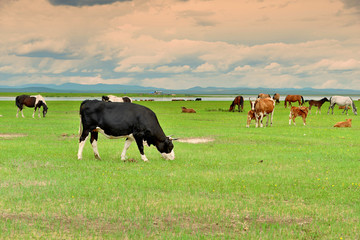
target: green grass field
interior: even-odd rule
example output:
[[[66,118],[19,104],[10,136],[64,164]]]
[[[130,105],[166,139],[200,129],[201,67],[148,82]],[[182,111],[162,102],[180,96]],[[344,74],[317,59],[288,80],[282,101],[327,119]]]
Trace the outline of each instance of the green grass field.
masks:
[[[180,138],[202,138],[215,139],[211,142],[195,144],[175,141],[175,161],[165,161],[154,147],[144,148],[149,163],[143,162],[135,144],[128,149],[127,157],[136,161],[121,162],[120,156],[124,143],[124,139],[110,140],[100,134],[98,146],[102,161],[95,160],[89,141],[85,146],[82,160],[77,160],[80,102],[48,101],[49,110],[46,118],[32,119],[32,109],[24,109],[25,118],[15,118],[16,108],[13,101],[0,101],[0,216],[0,239],[214,239],[360,239],[360,141],[360,119],[351,112],[346,116],[336,107],[334,115],[327,115],[328,102],[323,106],[321,115],[315,115],[314,108],[307,120],[307,126],[303,126],[301,118],[296,118],[297,126],[288,126],[289,109],[284,109],[283,102],[275,108],[273,127],[255,128],[254,122],[246,129],[246,114],[250,107],[246,100],[244,113],[226,112],[231,102],[136,102],[150,108],[155,112],[165,133]],[[353,118],[352,128],[336,129],[332,125],[347,118]],[[197,114],[181,114],[181,106],[195,109]]]

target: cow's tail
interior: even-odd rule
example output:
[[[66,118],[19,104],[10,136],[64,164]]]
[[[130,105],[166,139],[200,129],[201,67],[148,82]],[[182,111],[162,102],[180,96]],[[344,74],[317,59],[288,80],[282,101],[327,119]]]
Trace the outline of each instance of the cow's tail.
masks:
[[[304,104],[304,100],[303,96],[301,96],[302,102],[302,106]]]
[[[15,100],[15,103],[18,108],[21,109],[21,106],[19,98],[21,96],[17,96]]]
[[[82,115],[83,109],[82,111],[83,107],[83,106],[87,100],[86,100],[82,102],[80,106],[79,115],[80,119],[79,132],[79,138],[82,134],[83,130]]]
[[[82,134],[83,130],[82,118],[80,114],[80,119],[79,132],[79,138]]]

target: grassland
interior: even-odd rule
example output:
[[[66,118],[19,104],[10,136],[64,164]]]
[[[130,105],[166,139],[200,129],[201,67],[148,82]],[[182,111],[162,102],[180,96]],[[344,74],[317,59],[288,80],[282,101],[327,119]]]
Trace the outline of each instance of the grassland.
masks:
[[[226,112],[231,102],[137,102],[152,109],[157,115],[166,134],[181,138],[212,138],[212,142],[197,144],[175,142],[176,160],[164,161],[154,147],[146,148],[145,152],[150,162],[142,162],[135,143],[129,148],[127,155],[136,161],[121,162],[120,155],[125,140],[110,140],[100,135],[98,146],[102,161],[95,160],[89,142],[85,147],[82,161],[77,160],[79,119],[78,112],[80,102],[48,102],[49,110],[46,118],[31,119],[33,109],[24,109],[25,119],[15,117],[16,109],[12,101],[0,101],[0,215],[0,235],[2,239],[211,239],[360,239],[360,172],[360,144],[359,140],[360,120],[350,112],[348,117],[353,118],[353,126],[349,129],[336,129],[332,127],[336,122],[347,119],[337,108],[334,115],[326,115],[328,104],[323,105],[323,114],[315,116],[315,110],[308,117],[306,127],[298,117],[296,126],[288,126],[289,109],[285,109],[282,103],[275,108],[273,127],[264,128],[246,127],[246,113],[250,108],[247,100],[244,113]],[[180,106],[196,109],[196,114],[180,114]]]

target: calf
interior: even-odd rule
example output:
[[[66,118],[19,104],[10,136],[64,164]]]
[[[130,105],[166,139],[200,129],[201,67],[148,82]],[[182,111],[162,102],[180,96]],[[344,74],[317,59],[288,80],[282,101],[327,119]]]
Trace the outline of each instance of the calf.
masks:
[[[255,116],[255,111],[251,110],[249,110],[248,113],[247,118],[247,122],[246,127],[248,128],[250,125],[251,121],[256,119]]]
[[[184,107],[180,107],[182,108],[182,113],[195,113],[197,112],[193,109],[189,109]]]
[[[131,103],[120,103],[106,102],[95,100],[84,100],[80,107],[80,135],[79,142],[78,159],[82,159],[82,154],[86,139],[87,139],[90,132],[91,134],[90,142],[93,148],[95,158],[100,159],[100,158],[97,148],[97,141],[99,132],[109,138],[126,138],[125,145],[121,155],[121,160],[125,161],[126,152],[132,142],[136,141],[139,150],[143,161],[148,161],[144,153],[143,141],[149,146],[153,144],[165,159],[173,160],[175,157],[173,147],[172,138],[166,137],[162,129],[154,112],[148,108],[143,106]]]
[[[351,127],[352,125],[352,119],[345,119],[347,120],[343,122],[339,122],[334,125],[334,127],[340,127],[338,128],[343,127]]]
[[[254,111],[255,117],[256,127],[258,127],[260,121],[260,127],[263,127],[263,123],[262,123],[264,116],[267,116],[267,121],[266,126],[268,126],[269,120],[270,116],[271,117],[271,121],[270,126],[272,126],[274,109],[275,105],[275,101],[273,99],[269,98],[258,98],[258,99],[254,101],[254,102],[250,100],[250,105],[251,103],[252,109],[250,110]]]
[[[304,106],[298,107],[293,107],[295,106],[291,107],[289,117],[289,125],[291,125],[291,119],[293,120],[294,126],[295,124],[296,126],[295,119],[297,116],[301,116],[302,117],[304,126],[306,125],[306,116],[307,118],[309,108]]]

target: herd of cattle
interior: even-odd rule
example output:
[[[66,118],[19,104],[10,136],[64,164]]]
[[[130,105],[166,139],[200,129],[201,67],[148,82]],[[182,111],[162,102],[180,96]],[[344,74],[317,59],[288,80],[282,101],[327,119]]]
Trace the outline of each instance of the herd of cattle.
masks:
[[[316,115],[319,112],[321,115],[321,106],[326,102],[330,102],[328,113],[328,115],[331,108],[333,115],[333,110],[336,104],[340,107],[344,109],[343,114],[346,110],[346,114],[348,114],[348,109],[352,108],[353,113],[357,116],[357,109],[351,97],[336,96],[332,96],[330,100],[326,98],[322,98],[321,100],[308,100],[304,101],[303,96],[299,95],[287,95],[285,99],[284,104],[285,108],[287,107],[287,103],[289,103],[291,107],[289,117],[289,124],[290,126],[292,121],[295,126],[295,118],[299,116],[303,118],[303,124],[306,125],[306,120],[307,116],[311,110],[312,106],[317,107]],[[276,103],[280,103],[280,94],[276,93],[272,98],[269,94],[260,93],[255,101],[253,101],[249,98],[251,106],[251,110],[249,110],[247,117],[247,122],[246,127],[249,127],[252,120],[255,120],[256,127],[263,127],[263,118],[267,115],[267,121],[266,126],[268,126],[269,120],[270,117],[270,126],[272,126],[273,116]],[[229,111],[233,111],[235,103],[239,104],[239,111],[243,110],[243,105],[244,101],[242,96],[237,96],[234,100],[230,107]],[[346,122],[340,122],[335,124],[334,127],[351,127],[351,119],[346,119]],[[298,102],[300,107],[291,106],[291,102]],[[309,107],[303,106],[305,102],[309,102]]]
[[[137,145],[143,161],[149,161],[144,153],[144,143],[148,146],[154,145],[165,159],[172,160],[175,158],[173,140],[172,136],[166,136],[159,123],[156,115],[153,111],[146,107],[138,104],[133,104],[131,98],[127,97],[117,97],[112,95],[102,96],[102,100],[86,100],[81,103],[80,110],[80,132],[78,155],[78,159],[82,159],[82,154],[86,139],[90,136],[90,141],[96,159],[101,159],[97,147],[98,134],[99,132],[109,138],[126,138],[125,145],[121,154],[121,159],[126,161],[126,153],[132,142],[135,141]],[[291,107],[289,117],[290,126],[292,120],[295,126],[295,119],[298,115],[302,117],[304,125],[306,125],[306,118],[312,106],[317,106],[319,112],[323,102],[330,101],[330,106],[328,112],[337,104],[344,107],[343,113],[351,107],[354,114],[357,115],[357,109],[354,103],[350,97],[334,96],[329,99],[325,98],[318,101],[313,100],[305,101],[301,95],[287,95],[285,99],[285,108],[288,102]],[[249,127],[252,120],[255,120],[256,126],[263,127],[263,118],[267,115],[267,127],[270,119],[270,126],[272,124],[275,105],[280,102],[280,95],[276,94],[272,97],[268,94],[259,94],[256,100],[249,99],[252,109],[248,111],[246,127]],[[40,95],[35,96],[21,95],[16,97],[15,103],[18,108],[16,118],[20,110],[23,118],[23,105],[34,108],[33,119],[36,111],[43,107],[43,118],[46,114],[48,109],[44,98]],[[242,96],[237,96],[231,104],[229,111],[234,111],[237,104],[239,111],[243,111],[244,100]],[[343,122],[336,123],[333,127],[351,127],[351,118]],[[195,109],[189,109],[182,106],[182,112],[187,113],[196,113]],[[291,106],[291,102],[297,102],[299,103],[299,107]],[[305,102],[309,102],[309,107],[302,106]],[[119,104],[116,102],[124,102],[128,104]]]

